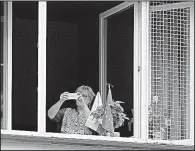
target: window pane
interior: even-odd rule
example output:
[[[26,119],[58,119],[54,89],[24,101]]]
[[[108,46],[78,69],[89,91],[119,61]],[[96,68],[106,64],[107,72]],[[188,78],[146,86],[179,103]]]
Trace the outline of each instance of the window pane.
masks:
[[[134,51],[133,47],[134,39],[133,41],[134,35],[134,8],[133,6],[112,16],[107,18],[107,82],[113,85],[112,92],[113,98],[116,102],[117,101],[119,100],[124,102],[125,103],[120,105],[124,108],[124,111],[130,119],[133,118],[132,112],[133,106],[133,99],[134,101],[133,92],[133,68],[134,64],[133,51]],[[133,135],[133,123],[129,122],[126,120],[123,126],[115,130],[120,132],[120,136],[125,137],[129,137]]]
[[[13,48],[12,55],[13,61],[12,68],[13,66],[12,89],[12,110],[13,108],[12,115],[12,129],[16,130],[20,130],[37,131],[37,82],[38,84],[37,78],[38,60],[37,56],[38,22],[38,2],[13,2],[13,45],[12,50]]]

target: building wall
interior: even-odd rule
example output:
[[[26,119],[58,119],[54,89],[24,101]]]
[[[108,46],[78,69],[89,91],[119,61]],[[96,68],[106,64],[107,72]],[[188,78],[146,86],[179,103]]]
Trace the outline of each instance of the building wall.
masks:
[[[17,149],[17,150],[24,149],[28,149],[37,150],[35,149],[44,150],[60,149],[67,150],[73,150],[71,149],[78,150],[132,150],[185,150],[193,150],[195,146],[185,146],[169,144],[151,143],[146,143],[145,141],[141,140],[137,140],[133,138],[108,137],[102,136],[90,136],[90,137],[83,135],[75,135],[69,134],[63,135],[65,134],[45,133],[41,133],[20,131],[12,131],[2,130],[1,133],[1,149],[3,150],[10,149],[8,150]]]

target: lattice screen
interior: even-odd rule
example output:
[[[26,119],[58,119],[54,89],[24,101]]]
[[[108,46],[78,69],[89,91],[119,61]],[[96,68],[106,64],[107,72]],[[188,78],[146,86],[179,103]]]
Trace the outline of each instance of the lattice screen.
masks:
[[[149,104],[149,138],[152,139],[176,140],[185,139],[189,138],[189,121],[190,123],[189,114],[189,92],[190,78],[189,80],[190,72],[189,56],[190,48],[190,7],[185,7],[175,8],[168,7],[171,9],[164,8],[167,10],[159,9],[158,5],[174,5],[175,2],[166,1],[160,2],[156,2],[152,1],[154,2],[150,2],[149,32],[150,40],[150,70],[151,68],[150,77],[150,84],[151,92]]]

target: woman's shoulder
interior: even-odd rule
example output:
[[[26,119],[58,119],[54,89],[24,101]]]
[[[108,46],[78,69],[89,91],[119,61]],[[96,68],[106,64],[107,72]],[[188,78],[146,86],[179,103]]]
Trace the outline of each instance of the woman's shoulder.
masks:
[[[71,108],[62,108],[58,111],[65,112],[75,110]]]
[[[66,111],[71,111],[76,110],[71,108],[66,108]]]

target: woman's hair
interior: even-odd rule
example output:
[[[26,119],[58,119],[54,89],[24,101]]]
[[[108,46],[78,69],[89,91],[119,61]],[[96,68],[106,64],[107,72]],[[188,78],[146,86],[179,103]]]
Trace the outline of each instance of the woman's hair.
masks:
[[[78,92],[82,93],[83,91],[87,91],[88,93],[88,98],[89,96],[91,103],[93,101],[95,97],[95,93],[93,92],[92,88],[88,86],[83,85],[79,87],[78,87],[75,92]]]

